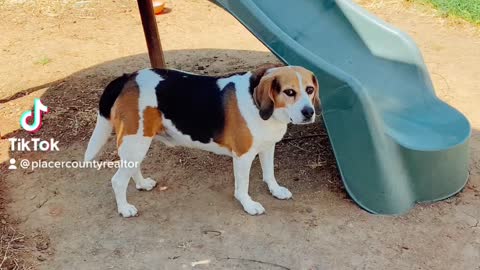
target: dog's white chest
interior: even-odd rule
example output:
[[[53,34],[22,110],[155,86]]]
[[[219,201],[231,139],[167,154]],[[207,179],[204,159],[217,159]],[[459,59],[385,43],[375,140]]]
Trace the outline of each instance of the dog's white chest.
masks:
[[[281,125],[271,124],[269,123],[264,125],[261,129],[254,130],[254,134],[253,135],[255,139],[257,149],[262,150],[264,146],[269,146],[278,142],[282,139],[285,133],[286,133],[287,127],[286,125]]]

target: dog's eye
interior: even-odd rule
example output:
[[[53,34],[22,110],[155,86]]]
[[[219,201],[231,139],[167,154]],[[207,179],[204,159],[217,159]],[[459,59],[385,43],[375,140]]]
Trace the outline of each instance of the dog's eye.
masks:
[[[306,89],[307,94],[309,95],[313,93],[314,92],[314,88],[310,86],[309,85]]]
[[[296,92],[292,89],[287,89],[283,91],[286,95],[292,97],[296,95]]]

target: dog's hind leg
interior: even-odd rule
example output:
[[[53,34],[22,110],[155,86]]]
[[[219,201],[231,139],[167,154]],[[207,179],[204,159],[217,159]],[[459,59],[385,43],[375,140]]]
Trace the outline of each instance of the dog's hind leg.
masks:
[[[159,133],[163,131],[163,128],[161,115],[157,108],[149,107],[147,106],[143,111],[143,115],[142,119],[144,124],[139,126],[143,129],[143,139],[151,141],[147,144],[149,144],[155,136]],[[146,190],[148,191],[153,189],[156,185],[156,181],[150,178],[144,178],[141,172],[140,165],[132,176],[136,184],[136,188],[140,190]]]
[[[156,181],[150,178],[144,178],[141,172],[141,168],[139,167],[137,171],[134,173],[133,178],[135,182],[137,190],[145,190],[149,191],[153,189],[156,185],[157,184]]]
[[[134,168],[126,167],[120,167],[112,179],[112,186],[114,191],[118,209],[118,212],[124,217],[129,217],[137,215],[137,211],[136,207],[128,203],[126,195],[128,184],[131,177],[139,177],[137,175],[140,171],[140,165],[146,154],[153,138],[135,134],[122,137],[123,141],[119,148],[118,152],[122,162],[122,164],[135,164]]]

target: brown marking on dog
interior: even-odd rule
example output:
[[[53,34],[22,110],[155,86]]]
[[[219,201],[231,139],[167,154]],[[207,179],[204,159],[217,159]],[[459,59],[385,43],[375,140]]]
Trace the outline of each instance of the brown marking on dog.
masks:
[[[263,80],[267,81],[274,77],[278,85],[277,92],[273,91],[272,98],[274,104],[274,108],[281,108],[294,103],[301,97],[300,93],[305,91],[308,86],[314,87],[314,92],[312,95],[312,100],[314,104],[319,104],[318,92],[319,90],[318,83],[313,73],[310,71],[302,67],[293,67],[284,67],[278,68],[268,72],[264,77],[260,83],[261,85]],[[293,98],[281,93],[286,90],[291,89],[297,93]],[[302,82],[300,84],[299,78]]]
[[[234,86],[228,86],[222,91],[228,91],[225,95],[225,121],[224,128],[222,132],[218,137],[214,139],[215,142],[224,147],[225,147],[238,156],[242,155],[249,151],[253,143],[253,138],[247,125],[245,119],[241,115],[240,111],[239,111],[237,99],[235,95],[235,91]]]
[[[259,110],[260,115],[263,120],[269,119],[273,113],[275,106],[274,100],[276,95],[278,95],[279,89],[280,87],[276,77],[272,76],[264,75],[261,79],[258,85],[254,90],[253,94],[254,100],[256,105]]]
[[[270,65],[266,65],[257,69],[252,75],[251,85],[254,85],[253,96],[260,113],[261,118],[265,120],[270,118],[275,108],[282,108],[294,103],[302,96],[299,93],[306,91],[306,87],[310,86],[314,87],[315,91],[312,97],[313,102],[319,102],[318,97],[318,84],[315,77],[312,72],[302,67],[294,67],[288,66],[286,67]],[[291,89],[298,93],[293,97],[289,97],[282,93],[286,89]],[[258,82],[258,86],[254,83]],[[299,89],[301,85],[303,89]]]
[[[309,86],[314,87],[314,92],[312,96],[312,101],[315,106],[319,106],[320,105],[319,94],[319,87],[318,82],[314,74],[310,71],[302,67],[294,67],[294,68],[301,76],[302,80],[302,84],[304,88],[303,90],[304,90]]]
[[[315,90],[314,93],[313,102],[314,106],[319,107],[320,105],[319,90],[319,86],[318,81],[315,75],[312,72],[312,81],[314,85]]]
[[[302,84],[305,89],[302,90],[306,90],[307,86],[312,86],[314,90],[312,97],[312,99],[313,105],[317,107],[320,106],[320,98],[318,94],[318,92],[320,89],[318,83],[317,76],[316,78],[314,73],[309,70],[302,67],[295,67],[295,70],[299,73],[302,78]]]
[[[139,91],[138,86],[134,80],[134,77],[128,82],[126,83],[121,93],[118,97],[113,106],[111,110],[111,116],[110,120],[115,129],[117,140],[117,147],[119,147],[122,143],[124,136],[128,135],[132,135],[137,133],[139,126],[139,108],[138,104],[139,96]]]
[[[144,121],[143,135],[146,137],[152,137],[164,131],[163,123],[162,122],[162,117],[160,111],[156,108],[148,106],[143,112],[143,123]]]
[[[292,68],[287,67],[276,70],[272,72],[272,76],[276,76],[279,86],[278,93],[275,97],[275,107],[278,108],[286,107],[289,104],[296,102],[299,96],[301,96],[297,94],[294,98],[290,98],[283,94],[282,95],[283,90],[292,89],[298,93],[300,87],[298,79],[296,73]]]
[[[265,74],[265,73],[271,69],[282,67],[284,67],[284,65],[282,64],[277,64],[267,63],[259,66],[252,72],[252,76],[251,78],[252,82],[252,86],[255,87],[260,83],[260,81]]]
[[[318,88],[318,83],[316,78],[314,74],[312,72],[312,81],[313,83],[315,88]]]
[[[255,88],[254,97],[262,119],[267,120],[273,113],[274,109],[286,107],[288,103],[293,103],[296,101],[296,97],[293,99],[288,99],[282,93],[283,90],[290,89],[299,90],[299,83],[295,72],[289,67],[278,67],[272,70],[267,70],[260,80],[259,85]]]
[[[281,108],[285,108],[287,105],[284,99],[280,97],[282,96],[278,94],[274,94],[274,105],[275,109]]]

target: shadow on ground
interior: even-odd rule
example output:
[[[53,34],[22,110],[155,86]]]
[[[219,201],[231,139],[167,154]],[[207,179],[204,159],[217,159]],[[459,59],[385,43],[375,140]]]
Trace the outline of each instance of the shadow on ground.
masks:
[[[156,179],[160,186],[150,192],[138,192],[131,184],[128,191],[128,200],[139,208],[140,216],[126,220],[118,216],[110,181],[116,170],[68,169],[18,170],[2,174],[7,193],[8,211],[21,230],[32,236],[24,241],[35,258],[41,258],[40,269],[128,269],[191,269],[195,263],[204,263],[194,267],[200,269],[350,269],[366,264],[373,268],[410,269],[419,264],[429,269],[451,269],[453,265],[463,269],[479,260],[477,234],[478,230],[480,171],[480,131],[473,131],[471,149],[470,180],[464,192],[443,202],[418,206],[406,215],[399,217],[386,217],[370,215],[356,206],[344,192],[322,121],[312,125],[290,127],[285,139],[277,145],[275,163],[276,175],[280,183],[288,187],[294,195],[293,200],[282,201],[272,198],[261,180],[259,161],[254,162],[251,175],[250,195],[265,206],[267,214],[256,217],[247,216],[233,197],[233,178],[230,158],[192,149],[168,148],[159,143],[153,144],[142,166],[144,175]],[[58,161],[81,160],[94,125],[98,99],[105,85],[115,77],[148,66],[147,55],[137,55],[112,61],[81,71],[61,80],[33,88],[1,102],[11,104],[43,91],[42,99],[51,109],[40,132],[34,136],[60,140],[60,151],[48,153],[9,153],[17,159]],[[165,56],[169,67],[213,75],[251,69],[260,64],[278,61],[271,53],[244,51],[214,50],[168,51]],[[104,160],[118,160],[112,139],[99,159]],[[3,138],[32,136],[23,131],[15,130]]]
[[[104,262],[118,265],[113,258],[132,255],[130,248],[124,245],[135,239],[148,237],[147,246],[140,245],[134,248],[145,252],[164,240],[171,247],[150,263],[167,261],[166,265],[178,266],[193,261],[198,250],[209,248],[203,243],[206,237],[216,241],[223,238],[223,232],[215,224],[220,223],[226,226],[245,226],[242,232],[232,234],[230,241],[238,242],[248,234],[270,235],[275,233],[297,214],[311,214],[314,210],[308,205],[314,197],[336,197],[335,201],[348,201],[339,177],[334,158],[323,123],[319,117],[319,123],[307,126],[291,126],[282,143],[277,144],[275,164],[277,179],[294,193],[294,200],[281,201],[273,199],[261,181],[261,171],[257,160],[252,168],[250,194],[270,211],[270,218],[260,217],[265,226],[261,227],[245,214],[233,198],[233,176],[230,158],[197,150],[178,148],[167,148],[158,142],[153,144],[142,166],[145,175],[158,181],[160,186],[168,187],[165,192],[157,188],[151,192],[138,192],[130,187],[128,194],[129,200],[140,209],[140,217],[128,220],[118,217],[109,180],[116,170],[57,169],[27,170],[10,171],[5,183],[8,190],[9,211],[14,214],[20,227],[28,231],[40,231],[40,245],[46,245],[45,249],[34,251],[49,258],[46,265],[64,268],[69,264],[61,259],[85,262],[84,266],[95,266],[106,257],[114,256]],[[117,76],[149,66],[147,55],[141,54],[114,60],[75,73],[63,79],[27,89],[0,101],[5,104],[12,104],[42,91],[41,99],[49,108],[40,131],[33,135],[21,130],[16,130],[5,135],[1,139],[38,137],[43,138],[54,138],[59,141],[60,152],[46,153],[32,152],[26,153],[10,152],[9,156],[18,159],[57,161],[81,160],[95,123],[98,100],[105,86]],[[204,49],[198,50],[166,51],[167,67],[203,74],[218,75],[232,72],[250,70],[263,63],[278,61],[271,53],[263,52]],[[282,268],[261,260],[248,260],[239,255],[245,252],[244,247],[238,247],[238,252],[220,254],[212,253],[219,264],[212,264],[228,267],[244,266],[246,270],[258,265],[267,269]],[[103,160],[118,160],[114,143],[111,139],[98,159]],[[318,226],[312,217],[298,225],[312,228]],[[272,218],[287,213],[295,214],[277,224]],[[162,236],[145,233],[153,227],[160,226]],[[293,227],[279,230],[290,234],[297,230]],[[182,253],[188,250],[189,255],[177,260],[178,252]],[[117,238],[118,230],[132,232]],[[7,164],[3,164],[2,170],[6,173]],[[200,230],[192,235],[192,230]],[[266,251],[258,252],[267,255]],[[144,265],[150,265],[147,260]]]
[[[99,98],[105,86],[116,77],[149,66],[147,55],[141,54],[113,60],[75,73],[63,79],[23,90],[13,96],[0,100],[0,103],[9,103],[40,90],[47,89],[41,97],[43,103],[49,106],[50,111],[44,118],[43,125],[40,131],[33,135],[20,129],[3,136],[2,139],[14,137],[20,138],[27,137],[54,138],[60,142],[60,148],[65,149],[74,144],[79,143],[85,147],[95,124],[97,107]],[[327,180],[336,188],[340,187],[338,174],[334,158],[323,123],[319,116],[319,123],[308,126],[291,126],[284,140],[277,146],[277,163],[283,169],[290,168],[297,171],[299,179],[306,173],[300,168],[307,166],[315,171],[317,176]],[[266,62],[279,62],[272,54],[267,52],[206,49],[204,50],[192,50],[170,51],[165,52],[168,67],[202,74],[217,75],[240,71],[250,70]],[[103,157],[109,159],[114,159],[116,154],[111,146]],[[21,153],[13,152],[11,156],[18,158]],[[217,156],[204,153],[208,156]]]

